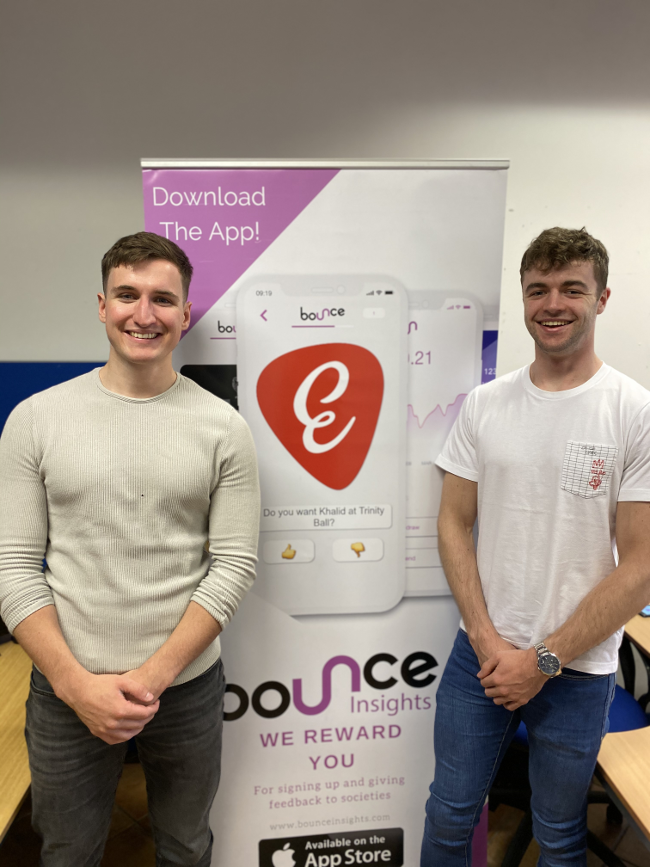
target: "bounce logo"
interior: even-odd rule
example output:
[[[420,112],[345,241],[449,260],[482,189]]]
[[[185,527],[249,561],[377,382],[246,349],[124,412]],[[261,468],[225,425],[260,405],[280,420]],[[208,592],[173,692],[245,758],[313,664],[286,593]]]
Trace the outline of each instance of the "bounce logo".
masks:
[[[322,321],[326,318],[333,317],[341,318],[345,315],[345,308],[324,308],[319,312],[304,311],[301,305],[300,310],[300,317],[302,321]]]
[[[268,681],[261,684],[252,692],[252,703],[243,687],[229,683],[225,691],[235,694],[240,704],[235,710],[224,713],[224,720],[231,721],[241,718],[246,712],[251,702],[254,712],[265,718],[275,718],[282,715],[291,705],[292,697],[295,708],[302,714],[311,716],[322,713],[329,707],[332,697],[332,671],[337,665],[349,668],[351,681],[351,693],[361,692],[361,676],[372,689],[383,690],[390,689],[399,682],[393,674],[380,680],[375,670],[377,664],[384,663],[392,668],[398,661],[397,657],[389,653],[378,653],[369,658],[362,668],[351,656],[341,655],[330,658],[323,666],[321,678],[321,700],[313,706],[304,702],[302,679],[292,679],[292,694],[283,683],[276,681]],[[399,674],[406,685],[415,688],[422,688],[431,684],[437,676],[430,671],[438,666],[437,660],[427,651],[416,651],[406,656],[400,665]],[[276,707],[269,709],[262,704],[262,698],[267,692],[276,693],[281,699]]]
[[[336,490],[346,488],[356,477],[364,462],[373,438],[383,398],[384,378],[380,363],[370,351],[357,345],[333,343],[302,348],[283,355],[273,361],[262,371],[257,384],[257,399],[265,419],[284,447],[306,471],[324,485]]]

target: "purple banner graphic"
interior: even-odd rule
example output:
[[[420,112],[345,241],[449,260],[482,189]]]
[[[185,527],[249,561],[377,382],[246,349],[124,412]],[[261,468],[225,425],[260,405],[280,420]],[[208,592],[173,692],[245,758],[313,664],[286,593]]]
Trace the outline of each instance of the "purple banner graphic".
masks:
[[[160,169],[143,171],[145,228],[176,242],[188,255],[195,269],[190,298],[192,302],[192,326],[197,324],[202,317],[338,173],[338,169],[300,169],[278,170],[237,169],[233,170],[208,169],[196,170]]]

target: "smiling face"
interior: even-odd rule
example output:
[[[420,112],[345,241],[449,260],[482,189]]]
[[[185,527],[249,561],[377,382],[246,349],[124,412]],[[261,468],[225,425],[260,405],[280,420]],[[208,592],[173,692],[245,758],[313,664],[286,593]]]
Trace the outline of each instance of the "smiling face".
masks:
[[[171,353],[178,343],[183,331],[189,327],[191,303],[184,301],[181,278],[178,268],[169,261],[154,259],[132,266],[119,266],[111,270],[108,277],[105,294],[98,294],[100,320],[105,323],[112,354],[116,356],[115,360],[128,365],[171,365]]]
[[[597,284],[592,263],[588,261],[580,261],[546,271],[533,268],[524,272],[522,282],[525,324],[540,351],[556,357],[571,355],[582,350],[593,351],[596,316],[603,311],[610,294],[609,288],[601,292]]]

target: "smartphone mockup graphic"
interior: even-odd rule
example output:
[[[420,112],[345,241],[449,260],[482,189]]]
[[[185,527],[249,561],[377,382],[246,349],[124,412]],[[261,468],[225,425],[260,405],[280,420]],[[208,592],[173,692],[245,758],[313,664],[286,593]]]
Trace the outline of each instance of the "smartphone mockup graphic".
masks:
[[[262,510],[258,570],[254,591],[282,610],[297,615],[388,611],[403,597],[405,585],[404,553],[406,426],[406,332],[408,305],[405,289],[395,280],[381,276],[328,276],[262,277],[240,287],[237,302],[237,330],[239,407],[251,428],[257,447],[262,495]]]
[[[456,419],[465,396],[481,381],[481,361],[483,314],[480,303],[474,298],[449,292],[420,290],[408,292],[409,310],[407,329],[408,394],[406,478],[407,482],[406,559],[406,596],[446,595],[450,592],[440,561],[437,541],[437,523],[444,473],[434,464]]]

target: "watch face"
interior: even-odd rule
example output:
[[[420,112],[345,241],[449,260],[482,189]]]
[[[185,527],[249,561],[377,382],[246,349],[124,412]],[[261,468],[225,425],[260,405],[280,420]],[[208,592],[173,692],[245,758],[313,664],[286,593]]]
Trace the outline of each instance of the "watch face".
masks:
[[[538,666],[541,672],[548,676],[554,676],[560,669],[560,663],[558,658],[553,654],[548,653],[538,656]]]

